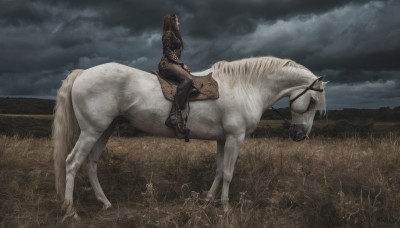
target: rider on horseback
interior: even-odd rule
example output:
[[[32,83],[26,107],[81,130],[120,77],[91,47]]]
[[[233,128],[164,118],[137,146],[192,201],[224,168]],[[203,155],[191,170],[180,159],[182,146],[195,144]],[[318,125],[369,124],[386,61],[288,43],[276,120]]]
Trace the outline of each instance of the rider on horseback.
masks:
[[[164,19],[162,42],[163,46],[163,56],[158,66],[160,73],[167,79],[178,82],[178,84],[176,96],[169,115],[165,122],[165,125],[171,128],[175,128],[178,126],[177,130],[181,132],[186,129],[182,129],[183,123],[182,124],[181,110],[185,110],[188,96],[191,90],[193,81],[189,68],[180,59],[182,51],[184,47],[183,41],[179,32],[179,26],[180,24],[178,18],[175,14],[167,14]]]

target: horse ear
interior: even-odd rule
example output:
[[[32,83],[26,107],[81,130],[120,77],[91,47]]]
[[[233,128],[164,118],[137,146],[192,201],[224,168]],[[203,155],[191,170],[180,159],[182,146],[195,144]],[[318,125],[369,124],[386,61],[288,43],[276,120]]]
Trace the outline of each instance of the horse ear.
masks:
[[[323,81],[325,76],[322,76],[318,78],[318,82],[322,82],[321,83],[322,88],[324,88],[327,83],[329,83],[329,81]]]
[[[328,81],[323,82],[325,81],[321,82],[321,88],[325,88],[326,84],[327,84],[330,82]]]

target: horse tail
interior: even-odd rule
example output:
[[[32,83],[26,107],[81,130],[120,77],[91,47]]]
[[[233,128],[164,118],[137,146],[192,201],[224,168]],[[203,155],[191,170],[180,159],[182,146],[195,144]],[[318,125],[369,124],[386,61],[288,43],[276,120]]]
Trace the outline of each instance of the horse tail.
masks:
[[[53,152],[56,191],[59,197],[64,198],[66,178],[66,159],[68,154],[69,154],[77,140],[80,130],[73,108],[71,96],[71,91],[75,80],[83,71],[78,69],[71,72],[63,82],[62,85],[58,91],[54,115],[54,119],[52,128]]]

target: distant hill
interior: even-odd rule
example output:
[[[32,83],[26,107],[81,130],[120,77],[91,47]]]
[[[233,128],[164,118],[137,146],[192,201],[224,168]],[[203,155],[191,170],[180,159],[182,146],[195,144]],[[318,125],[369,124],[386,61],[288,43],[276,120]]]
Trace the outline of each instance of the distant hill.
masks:
[[[55,104],[55,100],[40,99],[32,98],[0,98],[0,114],[29,114],[27,115],[34,114],[53,114],[53,112]]]

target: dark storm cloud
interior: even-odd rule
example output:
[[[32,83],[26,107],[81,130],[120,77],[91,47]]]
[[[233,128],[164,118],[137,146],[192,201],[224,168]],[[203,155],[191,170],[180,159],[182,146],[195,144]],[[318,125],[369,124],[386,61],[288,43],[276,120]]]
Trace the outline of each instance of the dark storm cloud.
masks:
[[[317,15],[296,16],[290,20],[279,20],[273,23],[259,25],[255,32],[245,36],[246,42],[236,41],[233,47],[233,52],[240,51],[246,55],[264,55],[264,53],[287,58],[291,58],[306,66],[317,74],[326,75],[329,80],[341,83],[355,83],[370,82],[378,80],[400,80],[399,75],[400,65],[398,61],[400,57],[400,17],[397,16],[400,3],[393,1],[385,2],[371,2],[363,5],[351,4]],[[392,91],[393,96],[400,96],[397,90]]]
[[[159,30],[162,26],[163,17],[166,13],[173,12],[179,12],[179,7],[170,1],[161,0],[149,1],[140,1],[136,0],[132,1],[87,0],[78,1],[70,0],[49,0],[41,1],[36,2],[45,2],[48,4],[63,7],[66,9],[77,10],[89,10],[97,12],[96,22],[97,22],[106,27],[113,27],[120,26],[129,29],[130,32],[136,35],[148,30]]]
[[[50,13],[44,9],[39,8],[38,6],[33,4],[27,3],[23,1],[4,0],[0,2],[0,19],[4,24],[8,25],[12,25],[35,24],[40,24],[44,22],[50,15]]]
[[[245,1],[239,0],[205,0],[201,1],[171,0],[164,0],[142,1],[136,0],[119,2],[103,0],[83,0],[79,1],[67,0],[47,0],[47,4],[61,4],[68,8],[79,9],[85,9],[89,8],[97,11],[100,15],[99,20],[103,25],[112,27],[117,26],[122,26],[130,29],[132,32],[137,33],[149,29],[153,29],[157,30],[161,28],[162,18],[166,13],[173,12],[187,19],[186,21],[189,35],[195,37],[212,37],[222,33],[242,34],[254,31],[257,25],[260,20],[274,20],[282,18],[287,18],[295,15],[312,13],[317,14],[348,4],[368,2],[367,0],[342,0],[330,1],[306,0],[302,1],[294,0],[283,1],[277,0],[268,1],[254,0]]]
[[[329,86],[328,93],[328,108],[334,109],[359,107],[368,108],[386,107],[389,106],[396,107],[400,106],[400,97],[398,92],[400,89],[400,85],[399,81],[393,80],[388,80],[386,81],[382,81],[370,82],[370,81],[347,84],[340,84],[334,83]]]
[[[144,70],[155,70],[162,53],[161,40],[162,17],[167,13],[176,12],[180,18],[182,35],[186,44],[182,59],[195,71],[203,70],[216,61],[268,55],[292,59],[306,66],[316,74],[324,76],[333,83],[328,101],[338,108],[350,100],[343,95],[350,88],[357,88],[352,95],[355,103],[363,103],[374,98],[394,102],[399,98],[400,65],[398,61],[400,57],[400,18],[399,14],[400,2],[392,0],[384,1],[354,0],[321,1],[273,0],[268,1],[256,0],[243,1],[235,0],[205,0],[201,1],[171,0],[137,1],[81,0],[40,0],[24,1],[2,0],[0,6],[0,95],[53,96],[67,72],[75,68],[86,68],[106,62],[114,61]]]
[[[318,69],[334,68],[379,70],[388,69],[399,69],[400,65],[395,63],[400,55],[400,44],[399,40],[400,34],[398,11],[400,4],[394,1],[387,2],[374,2],[363,5],[350,5],[317,15],[298,16],[288,20],[280,20],[274,23],[260,25],[255,32],[250,34],[235,44],[236,49],[243,49],[245,53],[254,53],[258,54],[269,53],[276,55],[291,57],[300,60],[306,65]]]
[[[314,71],[315,75],[325,76],[336,83],[348,83],[367,82],[365,81],[372,82],[379,82],[391,80],[399,80],[400,71],[378,71],[356,70],[340,70],[336,69],[334,70],[330,70]]]
[[[41,32],[36,32],[35,29],[11,29],[6,31],[7,35],[3,33],[5,30],[0,31],[0,33],[3,39],[0,45],[2,51],[2,55],[0,55],[1,69],[2,73],[28,73],[45,69],[56,69],[72,63],[80,56],[85,55],[92,52],[92,44],[85,39],[76,36],[72,34],[67,37],[65,36],[59,37],[55,36],[51,37]]]
[[[28,73],[24,76],[26,77],[21,77],[17,74],[10,73],[4,74],[0,78],[0,85],[2,85],[0,91],[2,94],[6,94],[8,96],[32,96],[32,95],[44,97],[49,97],[55,94],[60,84],[59,82],[64,79],[68,72],[66,71],[36,71],[38,72]]]
[[[257,25],[260,21],[275,21],[278,19],[286,19],[299,14],[318,14],[349,3],[367,2],[362,0],[350,1],[346,0],[330,1],[306,0],[304,1],[290,0],[286,1],[274,0],[270,1],[254,0],[245,1],[237,0],[225,0],[215,1],[211,0],[199,1],[188,1],[180,0],[187,13],[191,15],[188,20],[189,26],[189,35],[196,37],[213,37],[221,34],[226,35],[226,33],[233,34],[243,34],[252,32],[256,29]]]

